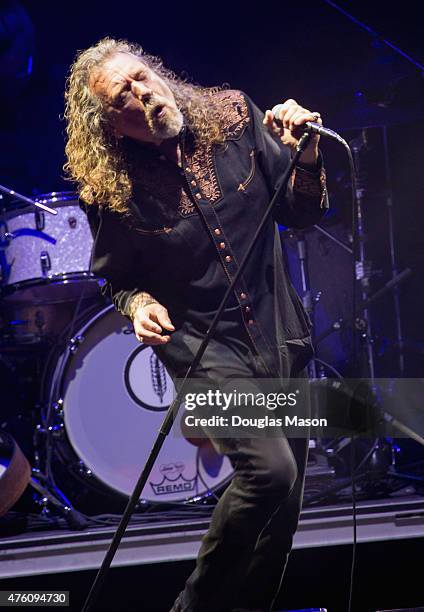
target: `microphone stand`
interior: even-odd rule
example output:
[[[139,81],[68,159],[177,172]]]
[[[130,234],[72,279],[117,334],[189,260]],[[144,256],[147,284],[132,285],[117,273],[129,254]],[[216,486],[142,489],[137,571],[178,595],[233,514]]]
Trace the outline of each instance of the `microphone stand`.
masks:
[[[92,609],[103,585],[108,571],[145,485],[162,446],[173,424],[175,416],[183,399],[185,390],[189,379],[196,370],[220,319],[228,299],[245,268],[246,264],[260,234],[272,212],[275,204],[281,193],[286,187],[290,177],[300,156],[307,146],[312,135],[309,131],[305,131],[299,141],[290,163],[283,174],[280,183],[261,220],[241,262],[238,270],[227,289],[220,305],[209,328],[206,333],[200,346],[184,378],[175,398],[169,407],[147,460],[125,509],[119,524],[91,588],[81,612],[87,612]]]

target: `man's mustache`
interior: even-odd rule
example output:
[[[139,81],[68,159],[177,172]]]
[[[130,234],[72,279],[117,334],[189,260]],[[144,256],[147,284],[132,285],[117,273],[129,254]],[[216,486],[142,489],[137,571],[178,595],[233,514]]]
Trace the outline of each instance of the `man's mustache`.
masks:
[[[145,104],[145,112],[149,119],[153,120],[158,113],[166,104],[166,100],[160,96],[155,95],[150,98]]]

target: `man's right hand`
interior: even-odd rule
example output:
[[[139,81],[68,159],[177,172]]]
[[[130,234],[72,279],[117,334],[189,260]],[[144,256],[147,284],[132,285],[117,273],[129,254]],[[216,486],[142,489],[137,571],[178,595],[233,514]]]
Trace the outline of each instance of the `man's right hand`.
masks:
[[[132,318],[136,337],[139,341],[149,345],[158,345],[168,343],[172,338],[168,335],[161,335],[163,329],[174,332],[175,328],[170,320],[167,309],[158,302],[147,302],[145,305],[140,299],[140,303],[134,305],[133,314]]]

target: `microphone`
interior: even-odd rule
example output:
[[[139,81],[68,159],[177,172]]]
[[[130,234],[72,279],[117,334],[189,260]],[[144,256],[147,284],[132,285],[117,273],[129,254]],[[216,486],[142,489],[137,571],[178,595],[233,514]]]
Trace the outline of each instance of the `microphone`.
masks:
[[[308,121],[304,125],[298,126],[300,130],[333,139],[345,145],[345,141],[339,134],[332,130],[323,126],[316,122]],[[274,115],[274,121],[277,126],[283,127],[282,122],[277,118],[283,105],[284,104],[277,104],[272,108],[272,112]]]

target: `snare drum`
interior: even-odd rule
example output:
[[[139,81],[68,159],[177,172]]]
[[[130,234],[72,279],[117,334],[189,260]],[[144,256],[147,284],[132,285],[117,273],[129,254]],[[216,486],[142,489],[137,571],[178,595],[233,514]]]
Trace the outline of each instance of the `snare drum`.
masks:
[[[61,474],[60,488],[64,488],[76,507],[90,513],[98,493],[110,496],[99,508],[111,508],[110,501],[114,496],[121,501],[131,494],[149,454],[167,410],[174,396],[174,386],[163,365],[149,346],[141,344],[136,340],[132,327],[124,317],[109,306],[88,320],[70,344],[71,349],[59,359],[50,384],[51,395],[57,399],[49,426],[56,432],[52,457],[52,474]],[[198,440],[195,446],[182,435],[180,422],[183,409],[181,408],[165,441],[140,498],[152,502],[184,502],[203,497],[227,482],[233,473],[229,460],[216,452],[208,439]]]
[[[56,215],[28,206],[23,207],[18,205],[4,213],[2,221],[2,230],[6,243],[3,276],[2,296],[5,300],[30,304],[56,303],[78,299],[83,291],[85,298],[98,294],[98,279],[89,272],[90,257],[93,240],[85,213],[79,208],[77,196],[72,192],[53,192],[37,199],[58,211]]]

